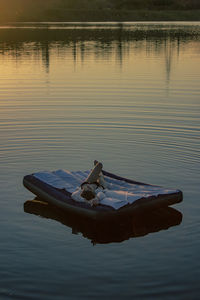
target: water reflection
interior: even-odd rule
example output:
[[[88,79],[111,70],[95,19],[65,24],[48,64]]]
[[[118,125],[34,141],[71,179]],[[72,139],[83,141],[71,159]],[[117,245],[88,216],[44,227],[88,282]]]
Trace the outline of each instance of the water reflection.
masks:
[[[133,214],[125,218],[112,218],[111,220],[93,221],[76,215],[71,213],[68,213],[37,198],[33,200],[29,200],[24,203],[24,212],[37,215],[50,219],[55,220],[71,228],[73,234],[81,233],[85,237],[89,239],[94,244],[103,243],[122,242],[131,238],[141,237],[154,232],[167,229],[173,226],[179,225],[182,221],[182,214],[178,211],[170,207],[160,208],[155,210],[151,210],[141,213]]]
[[[49,50],[50,48],[48,40],[44,45],[44,47],[42,49],[42,59],[44,63],[44,64],[46,67],[46,72],[49,73],[50,57],[50,52]]]
[[[163,61],[163,65],[165,69],[166,79],[166,83],[169,84],[171,71],[173,64],[173,60],[178,58],[180,50],[190,45],[199,39],[200,33],[200,26],[196,25],[191,26],[165,25],[131,24],[120,24],[112,23],[107,25],[103,24],[50,24],[44,24],[40,23],[39,25],[35,24],[15,26],[11,27],[0,27],[0,55],[6,56],[6,55],[14,57],[17,61],[24,60],[24,56],[29,57],[34,56],[34,60],[42,59],[46,71],[48,74],[52,55],[67,57],[72,56],[75,66],[79,58],[83,64],[87,56],[94,54],[96,60],[103,59],[109,61],[114,55],[116,58],[116,64],[123,68],[123,63],[131,54],[138,55],[145,50],[147,56],[156,55]],[[199,52],[199,45],[195,51]]]

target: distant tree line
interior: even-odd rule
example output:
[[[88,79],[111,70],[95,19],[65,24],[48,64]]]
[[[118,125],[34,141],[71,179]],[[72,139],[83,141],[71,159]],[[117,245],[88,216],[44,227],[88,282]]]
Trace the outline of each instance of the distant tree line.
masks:
[[[2,23],[12,21],[35,21],[33,22],[42,21],[82,21],[80,22],[89,21],[157,21],[168,20],[173,21],[177,20],[184,21],[200,21],[200,0],[0,0],[0,22]]]
[[[200,0],[58,0],[54,2],[56,2],[58,6],[61,6],[70,9],[114,9],[118,10],[129,9],[135,10],[133,9],[199,9],[200,7]]]
[[[164,9],[164,10],[169,9],[184,9],[188,10],[195,9],[200,9],[200,0],[42,0],[44,1],[38,0],[0,0],[0,9],[9,10],[23,10],[32,9],[38,7],[41,9],[60,9],[60,8],[80,10],[93,10],[112,9],[116,10],[153,9],[159,10]]]

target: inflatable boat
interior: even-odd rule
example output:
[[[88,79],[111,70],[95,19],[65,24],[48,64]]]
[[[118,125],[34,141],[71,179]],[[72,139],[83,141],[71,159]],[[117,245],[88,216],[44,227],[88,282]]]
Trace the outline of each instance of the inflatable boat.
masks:
[[[139,182],[119,176],[103,170],[104,177],[110,188],[105,192],[105,196],[98,205],[92,206],[86,201],[80,202],[73,199],[72,196],[73,192],[85,181],[90,171],[82,171],[72,172],[65,170],[50,171],[46,171],[24,176],[23,183],[25,187],[39,198],[64,210],[95,219],[99,219],[114,216],[122,216],[140,212],[146,209],[151,209],[165,207],[181,202],[183,198],[182,192],[180,190],[168,189],[162,187]]]

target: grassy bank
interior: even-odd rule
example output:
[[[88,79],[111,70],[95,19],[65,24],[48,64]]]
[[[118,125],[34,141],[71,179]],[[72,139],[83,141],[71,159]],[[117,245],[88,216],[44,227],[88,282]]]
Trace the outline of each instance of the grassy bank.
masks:
[[[42,11],[40,10],[35,10],[34,13],[26,11],[20,11],[14,14],[7,12],[7,14],[0,12],[0,23],[15,22],[66,22],[85,22],[116,21],[179,21],[200,21],[200,10],[108,10],[110,9],[102,10],[82,10],[52,9]]]

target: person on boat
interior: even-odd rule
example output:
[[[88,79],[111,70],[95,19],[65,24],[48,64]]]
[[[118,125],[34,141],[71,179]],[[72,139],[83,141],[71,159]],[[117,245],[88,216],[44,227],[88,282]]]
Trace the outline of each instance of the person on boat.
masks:
[[[94,163],[94,167],[91,171],[86,180],[82,183],[80,188],[74,193],[71,195],[74,197],[79,196],[83,198],[93,206],[95,206],[99,204],[99,197],[97,197],[97,194],[100,195],[99,193],[103,192],[101,191],[107,188],[107,185],[104,179],[104,177],[102,172],[103,164],[95,160]]]

